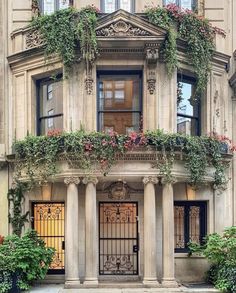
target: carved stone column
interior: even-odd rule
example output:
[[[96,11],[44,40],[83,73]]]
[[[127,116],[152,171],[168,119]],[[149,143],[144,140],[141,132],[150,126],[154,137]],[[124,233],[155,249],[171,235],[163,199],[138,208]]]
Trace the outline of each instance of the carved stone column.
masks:
[[[85,201],[85,233],[86,237],[85,268],[85,279],[84,284],[88,286],[98,286],[98,277],[97,279],[98,271],[98,255],[97,224],[97,218],[96,195],[96,185],[98,182],[97,178],[92,177],[90,178],[84,178],[82,183],[86,184]]]
[[[155,187],[154,185],[158,183],[158,179],[155,177],[144,177],[143,181],[144,185],[144,273],[143,284],[150,286],[158,286],[156,267],[156,215],[155,192]]]
[[[67,207],[66,212],[66,246],[65,250],[66,256],[65,269],[66,273],[65,288],[75,288],[80,285],[79,274],[79,232],[78,228],[79,220],[79,206],[78,193],[78,189],[77,185],[80,183],[80,179],[77,177],[68,177],[64,179],[64,182],[67,186],[67,199],[66,203]]]
[[[163,204],[162,208],[163,220],[163,233],[162,237],[163,241],[163,272],[162,285],[166,287],[179,287],[175,279],[174,260],[174,213],[173,190],[173,183],[163,183]]]

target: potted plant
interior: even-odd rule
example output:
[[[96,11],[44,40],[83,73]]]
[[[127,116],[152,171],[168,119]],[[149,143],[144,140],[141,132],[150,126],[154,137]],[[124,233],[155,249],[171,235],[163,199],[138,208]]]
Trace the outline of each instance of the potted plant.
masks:
[[[52,261],[54,255],[55,249],[46,247],[44,241],[38,237],[36,231],[30,230],[22,237],[15,235],[5,237],[0,246],[0,293],[17,293],[21,290],[29,289],[33,281],[38,280],[44,278]]]

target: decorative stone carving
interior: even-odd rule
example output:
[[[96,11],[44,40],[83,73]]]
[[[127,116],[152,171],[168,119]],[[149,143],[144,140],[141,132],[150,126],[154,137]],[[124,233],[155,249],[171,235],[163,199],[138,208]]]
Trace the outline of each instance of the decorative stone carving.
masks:
[[[156,87],[156,79],[147,79],[147,84],[148,90],[150,94],[154,94]]]
[[[117,181],[119,182],[115,182],[110,185],[109,188],[108,198],[115,200],[123,200],[128,199],[130,198],[130,194],[128,185],[125,183],[121,181]]]
[[[159,181],[157,177],[151,176],[145,176],[143,179],[144,186],[145,185],[148,183],[157,184]]]
[[[67,185],[72,184],[76,184],[77,186],[80,182],[80,179],[78,177],[70,176],[71,177],[67,177],[64,179],[64,183]]]
[[[95,177],[86,177],[84,178],[83,178],[82,182],[84,183],[82,184],[86,184],[85,185],[89,183],[93,183],[95,186],[98,182],[98,179]]]
[[[158,48],[148,48],[146,51],[146,60],[148,64],[156,64],[159,57],[159,53]]]
[[[110,26],[104,27],[96,31],[96,35],[99,36],[111,37],[118,36],[116,37],[129,36],[149,36],[151,35],[150,32],[146,31],[146,30],[132,25],[122,20],[121,20],[117,22],[109,25]]]
[[[93,91],[93,79],[91,77],[87,77],[85,80],[85,88],[88,95],[91,95]]]
[[[39,32],[38,30],[29,30],[31,31],[27,32],[26,37],[26,49],[28,49],[41,46],[46,43],[45,42],[45,41],[42,36]]]

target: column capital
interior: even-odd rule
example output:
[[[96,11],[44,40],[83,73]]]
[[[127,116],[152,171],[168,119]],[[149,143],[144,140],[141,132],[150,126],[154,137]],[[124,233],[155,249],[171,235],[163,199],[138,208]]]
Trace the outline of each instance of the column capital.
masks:
[[[173,185],[178,182],[178,179],[177,178],[172,176],[171,180],[169,181],[167,181],[164,177],[160,178],[160,183],[163,185],[167,185],[168,184]]]
[[[95,186],[98,182],[98,179],[95,177],[84,177],[82,181],[83,183],[83,184],[87,185],[89,183],[93,183]]]
[[[64,178],[64,183],[67,185],[72,184],[76,184],[77,186],[80,182],[80,181],[79,177],[71,176]]]
[[[144,186],[145,185],[148,183],[157,184],[159,181],[157,177],[153,176],[145,176],[143,179]]]

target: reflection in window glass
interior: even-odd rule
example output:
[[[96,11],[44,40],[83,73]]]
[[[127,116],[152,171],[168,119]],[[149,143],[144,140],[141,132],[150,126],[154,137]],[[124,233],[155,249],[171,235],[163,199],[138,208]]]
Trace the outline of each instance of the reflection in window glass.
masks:
[[[165,3],[165,5],[172,4],[177,4],[177,0],[166,0]]]
[[[54,0],[44,0],[43,3],[43,13],[46,14],[52,14],[55,10],[55,4]]]
[[[65,9],[69,7],[69,0],[59,0],[59,9]]]
[[[191,10],[195,8],[195,5],[196,1],[194,0],[163,0],[163,4],[166,5],[171,4],[175,4],[180,7],[184,9],[186,9]]]
[[[191,10],[192,8],[192,1],[190,0],[181,0],[181,6],[183,9],[187,9]]]
[[[129,0],[120,0],[120,8],[125,10],[131,12],[132,8],[131,10],[131,1]]]
[[[104,5],[105,11],[103,12],[107,13],[111,13],[115,11],[116,9],[116,1],[114,0],[106,0],[104,1]]]
[[[182,134],[191,135],[199,135],[199,103],[192,99],[192,97],[194,89],[194,83],[186,82],[178,82],[177,101],[177,132]]]
[[[39,112],[39,122],[38,131],[40,135],[47,134],[48,131],[53,129],[62,130],[63,128],[63,122],[62,118],[63,114],[63,94],[62,81],[50,82],[52,81],[42,81],[39,85],[39,96],[40,100],[39,103],[40,107]],[[48,98],[52,96],[54,98]]]
[[[116,76],[104,75],[100,76],[99,89],[98,98],[99,96],[98,107],[99,129],[101,131],[108,131],[111,129],[121,134],[126,134],[131,132],[131,130],[139,131],[140,127],[141,110],[140,91],[140,83],[141,81],[139,75],[126,75]]]

